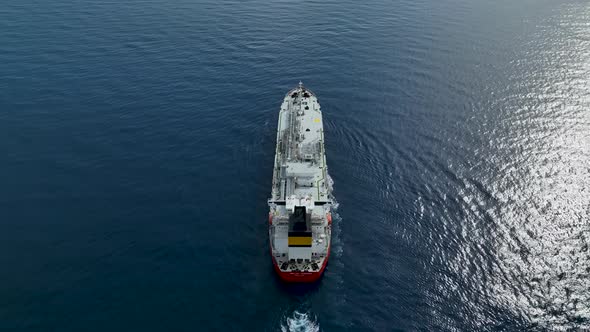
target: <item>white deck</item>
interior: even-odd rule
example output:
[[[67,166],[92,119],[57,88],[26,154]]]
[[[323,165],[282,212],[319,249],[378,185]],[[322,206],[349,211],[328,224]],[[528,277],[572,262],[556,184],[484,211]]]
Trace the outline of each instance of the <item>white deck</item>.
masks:
[[[315,201],[324,201],[328,199],[329,194],[326,182],[327,169],[324,151],[323,121],[319,103],[311,91],[307,90],[304,92],[298,88],[290,92],[283,101],[279,115],[279,127],[277,133],[277,145],[274,170],[272,200],[284,200],[289,196],[294,194],[301,197],[312,194]],[[294,93],[301,95],[308,93],[309,97],[291,98]]]

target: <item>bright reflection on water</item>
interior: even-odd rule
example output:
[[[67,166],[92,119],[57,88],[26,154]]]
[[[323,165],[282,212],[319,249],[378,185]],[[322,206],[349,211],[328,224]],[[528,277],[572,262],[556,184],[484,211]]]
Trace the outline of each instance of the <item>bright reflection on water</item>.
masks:
[[[474,124],[460,128],[478,139],[486,140],[484,150],[470,150],[473,146],[457,140],[456,148],[474,156],[475,163],[464,168],[448,166],[463,186],[456,199],[446,196],[441,198],[449,204],[461,206],[464,220],[455,257],[451,257],[452,266],[437,279],[437,287],[432,295],[434,299],[443,299],[457,293],[463,301],[460,318],[474,318],[483,328],[494,321],[495,309],[507,310],[525,322],[523,327],[558,329],[590,327],[590,22],[590,12],[587,8],[581,15],[579,5],[561,6],[562,14],[542,23],[520,60],[512,61],[508,86],[490,88],[489,95],[502,97],[474,107],[499,109],[503,111],[490,118],[469,120]],[[452,323],[441,321],[442,326],[451,327]]]

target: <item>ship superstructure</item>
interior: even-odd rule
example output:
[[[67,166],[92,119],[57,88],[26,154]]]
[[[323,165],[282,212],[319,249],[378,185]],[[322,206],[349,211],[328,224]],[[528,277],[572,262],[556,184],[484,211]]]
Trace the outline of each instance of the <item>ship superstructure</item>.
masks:
[[[275,268],[281,279],[291,282],[309,282],[317,280],[323,273],[329,258],[331,237],[331,188],[329,180],[324,147],[324,137],[322,113],[315,94],[299,83],[298,87],[290,91],[285,97],[280,109],[277,134],[277,142],[273,173],[272,194],[268,202],[270,210],[269,215],[269,231],[271,252]]]

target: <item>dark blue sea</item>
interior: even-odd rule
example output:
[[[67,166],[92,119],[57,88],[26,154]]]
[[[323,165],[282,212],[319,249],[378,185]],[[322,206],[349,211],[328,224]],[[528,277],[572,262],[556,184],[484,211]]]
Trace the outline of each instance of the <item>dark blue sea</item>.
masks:
[[[6,0],[0,7],[0,331],[573,331],[590,327],[590,2],[582,0],[307,0],[297,1],[275,0]],[[278,114],[283,95],[300,81],[316,93],[323,108],[327,157],[338,207],[334,225],[332,255],[323,279],[312,286],[283,285],[274,274],[268,248],[267,219]]]

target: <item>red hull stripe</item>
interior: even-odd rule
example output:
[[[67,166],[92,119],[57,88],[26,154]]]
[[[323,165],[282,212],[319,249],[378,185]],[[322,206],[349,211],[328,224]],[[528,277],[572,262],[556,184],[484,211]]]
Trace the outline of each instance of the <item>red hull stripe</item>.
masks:
[[[302,283],[308,283],[316,281],[321,277],[326,267],[330,254],[330,248],[328,251],[326,258],[325,258],[322,266],[318,272],[285,272],[281,271],[274,257],[273,257],[273,262],[274,268],[277,273],[282,280],[286,282],[295,283],[299,282]]]

